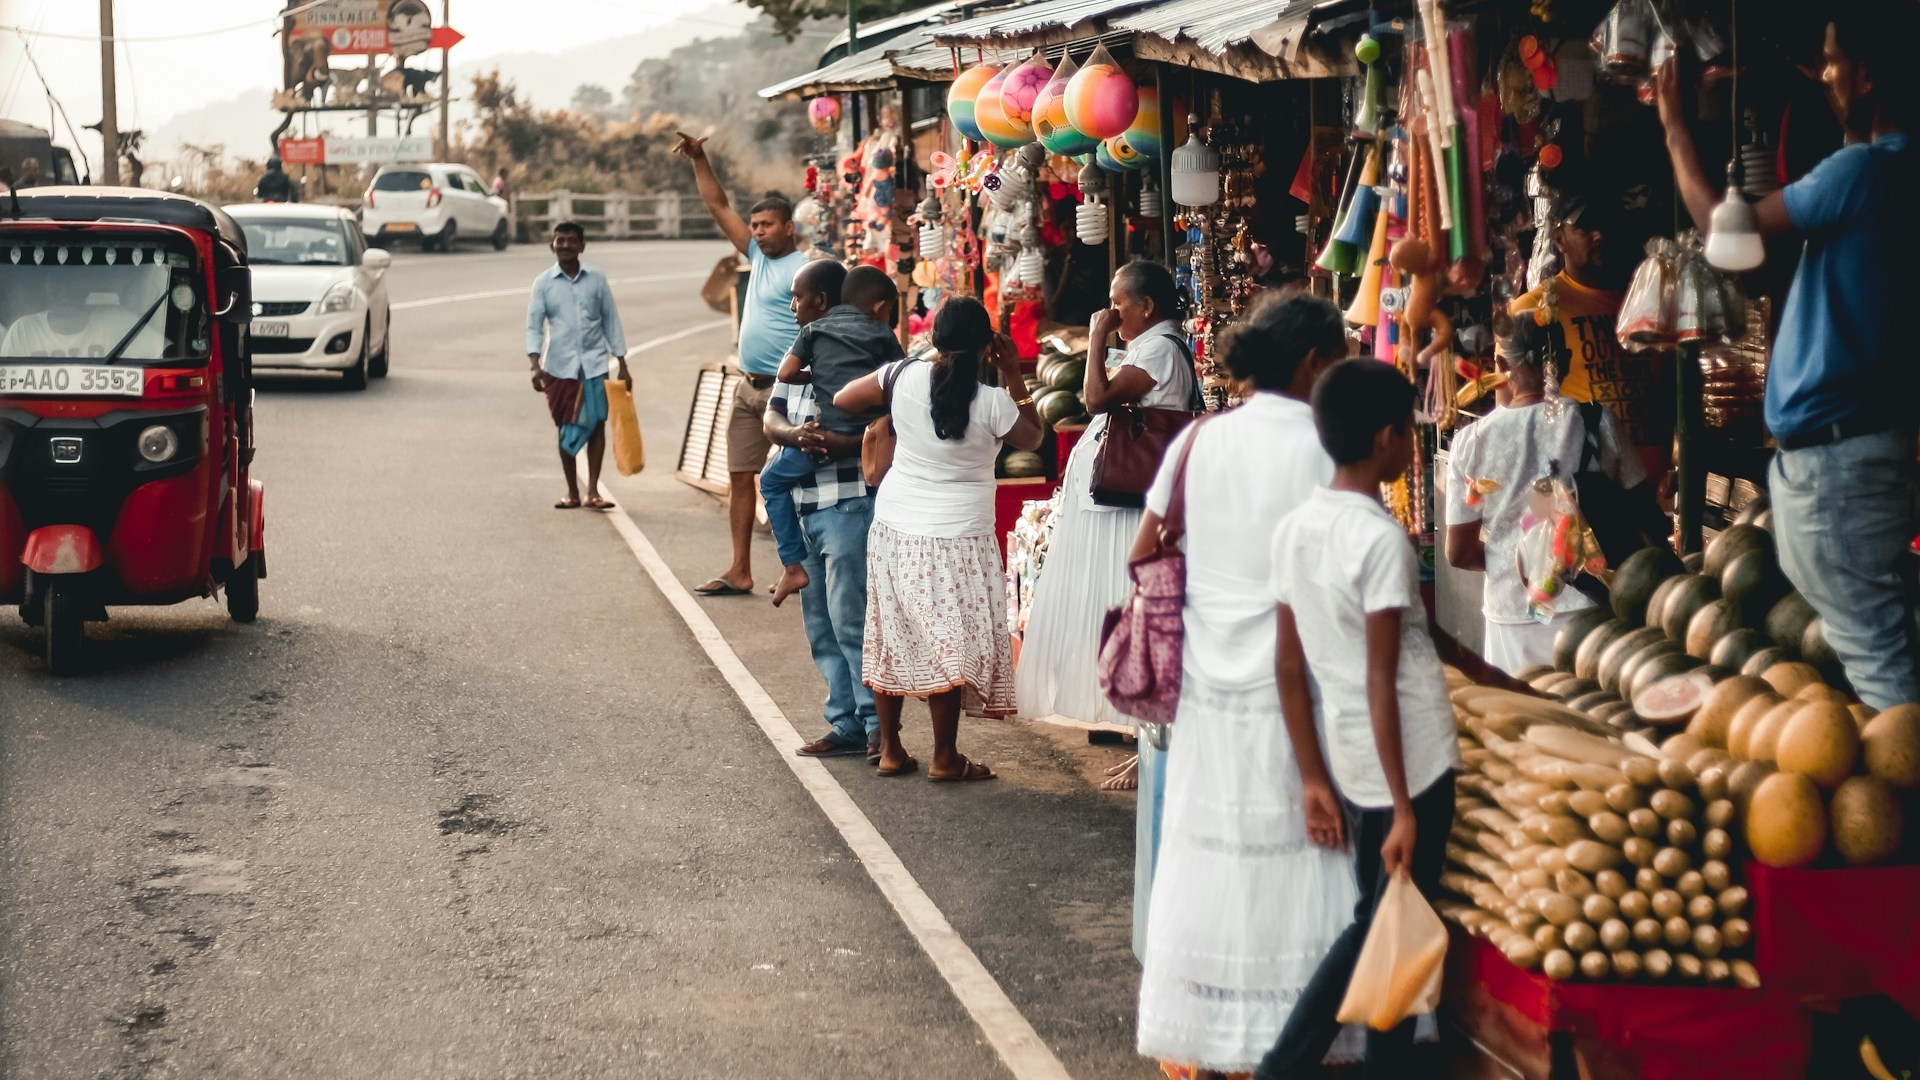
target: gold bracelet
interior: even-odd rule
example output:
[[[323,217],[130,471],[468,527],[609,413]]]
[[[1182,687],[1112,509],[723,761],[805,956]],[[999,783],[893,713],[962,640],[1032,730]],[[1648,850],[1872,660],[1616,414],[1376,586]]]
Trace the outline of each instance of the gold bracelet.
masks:
[[[1033,404],[1035,400],[1031,395],[1014,402],[1017,408],[1027,406]]]

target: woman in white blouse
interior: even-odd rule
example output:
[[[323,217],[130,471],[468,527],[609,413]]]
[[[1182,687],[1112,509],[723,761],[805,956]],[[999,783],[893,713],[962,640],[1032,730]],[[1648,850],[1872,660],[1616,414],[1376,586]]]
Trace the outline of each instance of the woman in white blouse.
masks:
[[[956,750],[960,713],[1003,717],[1013,713],[1013,675],[1003,574],[994,527],[994,464],[1003,443],[1030,451],[1041,444],[1045,434],[1010,342],[995,335],[985,308],[971,297],[948,299],[934,316],[932,358],[900,360],[847,385],[834,399],[839,408],[855,414],[880,410],[891,383],[891,418],[896,441],[892,464],[877,492],[868,545],[868,601],[863,652],[863,681],[874,691],[881,735],[880,775],[899,776],[918,770],[899,741],[904,697],[927,699],[935,744],[928,778],[943,781],[987,780],[996,774]],[[991,361],[996,367],[1007,390],[982,384],[982,366]]]
[[[1133,556],[1142,558],[1157,550],[1160,522],[1171,500],[1173,465],[1186,443],[1193,442],[1185,483],[1186,596],[1182,694],[1165,759],[1165,803],[1148,912],[1137,1030],[1139,1052],[1168,1064],[1227,1074],[1251,1072],[1276,1040],[1297,998],[1350,918],[1356,895],[1349,856],[1308,843],[1300,782],[1282,714],[1276,678],[1277,610],[1260,585],[1271,572],[1271,539],[1280,520],[1332,477],[1333,465],[1319,441],[1308,399],[1318,374],[1348,352],[1343,318],[1333,303],[1310,296],[1267,293],[1224,338],[1219,358],[1255,391],[1233,411],[1195,422],[1173,442],[1149,495]],[[1334,1053],[1351,1056],[1360,1044],[1349,1034]]]
[[[1126,600],[1128,588],[1127,559],[1143,510],[1101,505],[1091,497],[1092,471],[1112,411],[1127,406],[1181,410],[1196,409],[1198,401],[1192,358],[1179,329],[1176,286],[1169,270],[1152,262],[1134,262],[1122,267],[1111,280],[1110,306],[1093,317],[1082,399],[1094,418],[1073,450],[1064,474],[1047,557],[1026,626],[1016,680],[1018,705],[1023,716],[1098,725],[1133,723],[1109,704],[1098,685],[1099,636],[1106,611]],[[1134,761],[1117,768],[1103,787],[1125,791],[1136,786]]]

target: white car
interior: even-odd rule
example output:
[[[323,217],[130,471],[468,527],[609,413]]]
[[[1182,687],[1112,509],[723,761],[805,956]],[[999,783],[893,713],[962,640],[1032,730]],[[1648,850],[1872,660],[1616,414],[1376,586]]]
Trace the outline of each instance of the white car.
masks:
[[[367,236],[375,246],[386,247],[398,239],[417,239],[425,250],[450,251],[457,238],[488,239],[497,251],[506,249],[512,237],[508,201],[493,194],[475,170],[460,164],[433,163],[382,166],[365,192],[360,221]]]
[[[252,364],[255,369],[339,370],[349,389],[365,389],[369,378],[386,376],[390,359],[390,306],[384,276],[392,261],[388,252],[368,246],[351,212],[336,206],[287,204],[247,204],[226,207],[245,233],[252,280],[253,314],[250,330]]]

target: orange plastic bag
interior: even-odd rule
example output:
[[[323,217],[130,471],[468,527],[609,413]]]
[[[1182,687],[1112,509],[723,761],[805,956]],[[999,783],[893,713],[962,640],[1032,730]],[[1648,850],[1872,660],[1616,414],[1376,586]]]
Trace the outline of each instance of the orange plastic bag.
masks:
[[[1337,1018],[1345,1024],[1364,1024],[1378,1031],[1389,1031],[1408,1019],[1438,1008],[1448,936],[1444,924],[1405,873],[1393,875],[1376,910]]]
[[[609,433],[616,467],[622,476],[631,476],[643,470],[645,463],[644,445],[637,414],[628,385],[610,377],[604,383],[607,396]]]

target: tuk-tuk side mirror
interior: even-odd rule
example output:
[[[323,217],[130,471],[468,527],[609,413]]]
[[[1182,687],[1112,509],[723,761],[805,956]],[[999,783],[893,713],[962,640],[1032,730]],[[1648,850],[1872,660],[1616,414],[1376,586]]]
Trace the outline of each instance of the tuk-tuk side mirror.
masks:
[[[249,267],[242,265],[222,268],[216,272],[217,304],[216,315],[224,321],[237,324],[246,324],[252,320],[251,275]]]

